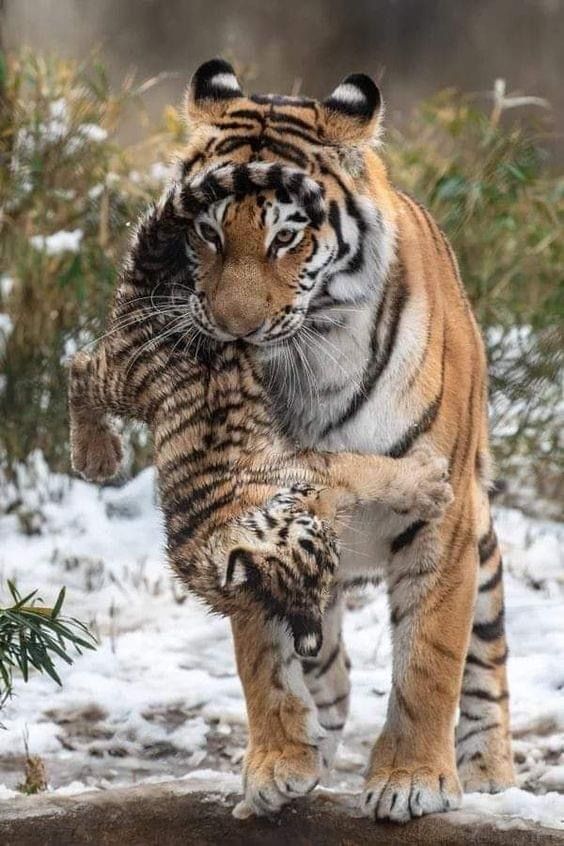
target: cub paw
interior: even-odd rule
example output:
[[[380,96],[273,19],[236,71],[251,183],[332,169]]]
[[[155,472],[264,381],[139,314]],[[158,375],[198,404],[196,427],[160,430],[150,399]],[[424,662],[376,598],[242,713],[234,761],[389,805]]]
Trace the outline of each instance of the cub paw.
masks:
[[[400,824],[425,814],[448,811],[461,807],[462,793],[459,781],[455,772],[447,768],[418,766],[401,768],[385,767],[375,769],[367,780],[365,787],[360,799],[360,810],[366,816],[374,820],[389,820]]]
[[[452,488],[448,480],[448,460],[432,450],[423,447],[413,451],[408,457],[401,459],[403,466],[392,489],[393,508],[396,513],[409,515],[410,519],[423,520],[436,520],[442,516],[454,499]]]
[[[314,747],[303,744],[290,743],[279,750],[263,746],[252,747],[247,751],[244,776],[244,798],[233,810],[234,816],[241,819],[254,815],[259,816],[270,816],[280,811],[282,807],[293,799],[307,795],[315,788],[322,774],[322,765],[320,752]]]
[[[104,425],[86,425],[82,424],[79,432],[71,432],[72,454],[72,463],[74,470],[82,475],[86,480],[94,482],[101,482],[111,478],[117,473],[122,461],[122,447],[120,437]]]

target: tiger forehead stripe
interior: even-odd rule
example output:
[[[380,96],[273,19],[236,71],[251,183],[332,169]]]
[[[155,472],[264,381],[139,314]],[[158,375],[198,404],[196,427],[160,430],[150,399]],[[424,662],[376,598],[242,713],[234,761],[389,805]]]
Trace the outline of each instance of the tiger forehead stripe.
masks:
[[[302,171],[279,163],[254,162],[247,164],[228,164],[218,168],[209,168],[201,172],[192,180],[185,180],[181,192],[180,200],[181,206],[180,211],[191,216],[195,216],[208,206],[230,196],[238,200],[264,190],[283,191],[296,199],[306,212],[313,227],[318,228],[326,218],[326,207],[323,186]]]

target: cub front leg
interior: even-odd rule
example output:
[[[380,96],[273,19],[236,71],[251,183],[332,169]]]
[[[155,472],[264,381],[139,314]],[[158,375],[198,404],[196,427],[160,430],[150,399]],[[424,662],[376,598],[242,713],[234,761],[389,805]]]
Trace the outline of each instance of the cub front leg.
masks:
[[[274,620],[268,621],[259,610],[234,615],[231,619],[238,669],[246,699],[249,739],[244,766],[244,797],[234,810],[234,815],[242,818],[251,815],[271,815],[292,799],[310,793],[318,783],[324,767],[326,733],[319,724],[316,707],[304,683],[301,665],[294,652],[292,641],[281,624]]]
[[[90,355],[81,352],[75,355],[70,363],[69,388],[70,436],[71,448],[71,458],[73,469],[89,481],[100,482],[110,478],[116,474],[122,462],[122,451],[121,440],[112,427],[107,417],[107,410],[112,408],[109,386],[109,376],[105,356],[101,353]]]
[[[396,514],[414,520],[424,521],[437,519],[442,516],[453,500],[453,492],[448,480],[448,460],[432,449],[422,447],[413,451],[409,456],[399,459],[394,459],[376,455],[362,455],[342,453],[330,457],[330,465],[336,482],[344,487],[343,504],[347,506],[347,494],[351,494],[358,500],[367,502],[372,501],[380,502]]]
[[[454,745],[455,719],[471,625],[476,575],[476,552],[473,524],[462,503],[461,508],[451,510],[444,522],[434,531],[420,523],[414,524],[391,541],[387,572],[393,639],[393,680],[385,726],[373,749],[364,791],[361,797],[361,808],[368,817],[404,822],[424,814],[452,809],[460,805],[462,794],[456,768]]]

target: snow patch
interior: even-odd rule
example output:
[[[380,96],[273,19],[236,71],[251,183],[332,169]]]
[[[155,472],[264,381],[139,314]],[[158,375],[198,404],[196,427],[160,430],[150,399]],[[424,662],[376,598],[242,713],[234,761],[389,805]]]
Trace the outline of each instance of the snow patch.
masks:
[[[58,255],[64,252],[78,252],[83,236],[83,232],[80,228],[70,231],[62,230],[51,235],[46,236],[42,235],[38,235],[30,237],[30,242],[34,248],[45,253],[50,256]]]
[[[39,587],[45,602],[52,601],[63,583],[67,588],[66,613],[90,622],[99,637],[99,649],[78,657],[71,667],[57,665],[64,685],[59,689],[49,678],[33,675],[27,686],[18,680],[14,697],[1,712],[6,731],[0,731],[0,780],[10,791],[24,775],[1,762],[23,754],[24,729],[29,728],[29,751],[44,756],[50,783],[56,788],[78,781],[90,789],[177,777],[195,768],[187,777],[201,783],[207,778],[239,790],[241,758],[244,744],[245,706],[236,670],[229,622],[212,615],[173,580],[165,561],[162,519],[156,503],[154,470],[147,469],[121,488],[105,488],[50,473],[37,453],[26,470],[18,471],[18,487],[1,485],[0,505],[21,499],[21,505],[0,516],[0,571],[4,578],[15,578],[21,591]],[[468,796],[464,808],[541,821],[554,827],[564,815],[564,797],[554,791],[561,790],[564,765],[564,580],[564,527],[557,523],[531,519],[512,509],[497,508],[495,517],[506,564],[507,625],[511,652],[509,662],[513,728],[521,788],[495,797]],[[391,678],[391,650],[385,589],[379,587],[351,600],[345,623],[345,638],[353,663],[351,712],[332,784],[338,789],[359,790],[369,747],[384,723]],[[22,534],[18,514],[19,507],[36,514],[37,535]],[[233,770],[228,775],[214,773],[221,766]]]
[[[511,788],[501,793],[492,795],[475,793],[464,795],[462,810],[524,820],[537,823],[545,827],[557,829],[564,829],[564,797],[557,793],[549,793],[539,796],[517,788]],[[502,820],[499,827],[504,827]]]

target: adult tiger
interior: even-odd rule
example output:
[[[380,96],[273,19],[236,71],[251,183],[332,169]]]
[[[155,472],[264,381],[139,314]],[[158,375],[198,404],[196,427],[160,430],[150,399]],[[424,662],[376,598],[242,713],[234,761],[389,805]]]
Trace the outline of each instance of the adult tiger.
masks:
[[[393,682],[386,723],[373,749],[361,806],[368,815],[400,821],[460,804],[460,782],[469,790],[497,791],[514,782],[510,742],[501,557],[490,517],[486,363],[482,342],[448,241],[423,206],[392,186],[372,141],[380,126],[381,102],[377,86],[365,75],[348,76],[325,102],[275,96],[245,97],[230,65],[216,58],[195,73],[186,101],[193,132],[178,178],[208,181],[208,204],[196,223],[208,250],[190,300],[191,315],[202,332],[222,341],[245,337],[260,352],[273,405],[287,433],[304,445],[331,450],[351,449],[399,457],[423,442],[448,456],[455,499],[437,531],[421,520],[389,537],[395,517],[381,505],[372,509],[371,555],[342,560],[341,587],[374,580],[382,571],[387,581],[393,638]],[[295,703],[296,680],[279,675],[274,686],[262,669],[276,637],[268,627],[248,629],[235,617],[233,624],[238,664],[247,697],[250,737],[246,760],[245,801],[240,811],[268,812],[314,785],[321,763],[310,739],[305,700],[302,732],[289,731],[284,716],[287,702]],[[344,725],[349,697],[348,660],[341,638],[342,593],[338,591],[325,618],[323,651],[315,661],[303,661],[303,675],[324,730],[334,738]],[[246,189],[244,164],[255,161],[278,162],[303,170],[322,187],[329,213],[317,227],[285,190],[272,203]],[[234,164],[229,191],[213,184],[213,169]]]

